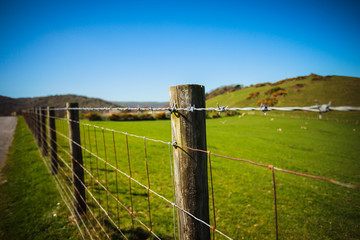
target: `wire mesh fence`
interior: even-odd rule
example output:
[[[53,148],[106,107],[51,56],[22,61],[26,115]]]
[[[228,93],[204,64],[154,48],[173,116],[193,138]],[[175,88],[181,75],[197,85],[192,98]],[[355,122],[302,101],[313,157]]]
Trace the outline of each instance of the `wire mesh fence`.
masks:
[[[261,204],[266,205],[267,211],[262,214],[261,218],[267,223],[263,230],[270,236],[278,240],[279,236],[275,171],[326,181],[348,188],[360,189],[360,186],[339,182],[331,179],[278,168],[274,166],[263,164],[248,160],[225,156],[205,150],[178,145],[177,143],[148,138],[95,125],[65,117],[68,110],[110,110],[102,108],[60,108],[55,110],[57,115],[51,116],[46,112],[38,110],[24,112],[24,117],[42,149],[49,149],[42,151],[46,164],[53,174],[61,196],[72,215],[83,239],[145,239],[149,238],[162,239],[177,239],[178,223],[177,218],[179,210],[207,227],[211,233],[211,239],[233,239],[232,235],[234,226],[222,223],[221,219],[231,216],[231,212],[240,206],[226,199],[233,193],[224,190],[223,185],[232,178],[213,179],[213,171],[220,171],[221,167],[220,159],[232,160],[253,165],[268,171],[268,178],[259,182],[268,182],[259,193],[272,191],[272,197],[266,197]],[[199,152],[205,155],[207,160],[210,202],[209,206],[210,216],[210,221],[203,220],[185,209],[177,203],[174,184],[173,153],[174,149],[186,152]],[[81,142],[76,142],[71,138],[70,123],[78,124]],[[74,158],[70,147],[73,143],[81,149],[82,160]],[[165,109],[174,113],[178,111],[195,111],[200,109],[182,109],[174,107]],[[74,170],[76,163],[81,167],[84,176],[79,176]],[[77,180],[85,191],[85,195],[80,192],[79,188],[74,187]],[[51,157],[46,157],[53,152],[57,153],[57,161],[52,161]],[[85,207],[78,208],[79,200],[77,196],[85,203]],[[50,126],[51,119],[55,121],[55,126]],[[220,212],[225,204],[228,210]],[[50,136],[52,131],[56,133],[55,138]],[[155,109],[146,109],[151,111]]]

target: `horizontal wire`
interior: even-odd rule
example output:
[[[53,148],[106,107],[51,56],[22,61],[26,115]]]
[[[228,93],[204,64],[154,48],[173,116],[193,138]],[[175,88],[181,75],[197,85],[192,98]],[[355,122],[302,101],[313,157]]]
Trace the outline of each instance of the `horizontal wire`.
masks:
[[[92,127],[96,127],[95,128],[108,131],[121,134],[126,135],[137,138],[141,138],[141,139],[145,138],[145,136],[141,136],[133,134],[132,134],[125,132],[116,130],[103,127],[91,124],[85,123],[83,123],[79,121],[73,120],[67,118],[53,117],[49,117],[51,118],[68,121],[71,122],[77,123],[81,125]],[[146,137],[146,139],[150,141],[155,142],[166,144],[168,145],[170,143],[171,145],[171,142],[167,142],[162,140],[154,139]]]
[[[206,153],[223,158],[234,160],[238,161],[247,162],[251,164],[263,167],[272,168],[276,169],[275,170],[296,175],[310,178],[317,179],[325,181],[345,187],[350,188],[356,189],[360,189],[360,186],[351,184],[344,183],[328,178],[317,176],[306,174],[301,173],[289,170],[287,170],[275,167],[273,165],[269,165],[258,163],[245,159],[230,157],[210,152],[204,150],[191,148],[186,146],[180,146],[175,144],[174,147],[185,148],[194,151]]]
[[[354,106],[339,106],[333,107],[328,104],[318,105],[299,107],[296,106],[292,107],[274,107],[263,105],[259,107],[233,107],[223,106],[202,108],[198,108],[194,106],[185,107],[181,108],[177,108],[175,103],[172,107],[163,108],[143,107],[89,107],[67,108],[53,108],[52,110],[58,111],[69,110],[94,111],[110,111],[114,110],[121,111],[160,111],[164,112],[167,111],[171,112],[180,111],[187,111],[191,112],[196,111],[215,111],[219,112],[230,111],[274,111],[272,110],[281,111],[303,111],[320,112],[322,113],[330,111],[360,111],[360,107]]]

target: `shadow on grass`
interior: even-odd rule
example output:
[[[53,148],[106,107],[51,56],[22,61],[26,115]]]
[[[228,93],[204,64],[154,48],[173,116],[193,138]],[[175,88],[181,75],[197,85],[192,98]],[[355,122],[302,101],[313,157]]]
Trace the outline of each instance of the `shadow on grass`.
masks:
[[[138,240],[155,239],[155,237],[148,231],[140,227],[138,227],[134,229],[125,229],[127,230],[121,229],[121,231],[122,233],[127,236],[129,240]],[[114,240],[124,239],[123,235],[120,233],[118,229],[111,224],[112,223],[107,220],[104,220],[104,222],[107,227],[112,230],[113,234],[111,234],[111,239]],[[161,236],[157,235],[160,239],[172,239],[169,237],[165,236]]]

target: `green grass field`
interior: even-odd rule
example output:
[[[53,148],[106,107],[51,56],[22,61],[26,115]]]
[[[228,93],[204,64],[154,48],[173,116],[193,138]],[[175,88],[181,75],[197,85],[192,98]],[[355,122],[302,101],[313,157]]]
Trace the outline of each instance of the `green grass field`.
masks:
[[[320,120],[312,117],[306,118],[281,116],[270,113],[266,116],[260,115],[247,115],[242,118],[238,116],[207,120],[207,137],[208,149],[215,153],[238,158],[243,158],[281,168],[334,179],[341,182],[360,185],[360,165],[359,160],[360,128],[358,124],[334,121]],[[279,239],[360,239],[360,190],[350,189],[319,180],[311,179],[275,171],[276,177],[278,205]],[[212,157],[217,228],[234,239],[275,239],[275,234],[272,177],[269,169],[241,162],[216,157]],[[169,145],[146,141],[148,163],[151,189],[173,201],[169,153]],[[112,169],[102,161],[84,152],[85,166],[97,178],[127,207],[131,206],[128,178]],[[150,138],[171,141],[170,121],[108,122],[84,122]],[[112,133],[83,125],[81,129],[82,133],[82,144],[103,159],[116,167]],[[130,238],[132,234],[132,224],[130,215],[121,206],[117,214],[117,204],[90,176],[86,174],[86,181],[89,189],[109,213],[112,218]],[[154,232],[163,239],[173,239],[173,223],[172,206],[150,193],[151,217]],[[144,148],[144,139],[128,136],[132,177],[147,185]],[[134,213],[143,223],[149,226],[147,194],[145,189],[132,182],[132,194]],[[129,175],[125,134],[114,134],[119,169]],[[107,219],[89,195],[89,205],[99,219]],[[146,231],[140,231],[141,225],[135,221],[136,235],[140,240],[146,236]],[[66,123],[60,119],[57,124],[66,133]],[[65,140],[62,144],[65,148],[68,144]],[[116,179],[120,190],[116,191]],[[217,239],[224,238],[217,234]],[[69,162],[69,158],[63,157]]]
[[[68,219],[69,212],[62,201],[52,178],[40,157],[38,149],[29,130],[28,130],[22,117],[19,117],[13,143],[9,149],[6,164],[1,171],[0,180],[0,239],[45,239],[79,239],[80,235],[73,222]]]
[[[208,150],[228,156],[247,159],[281,168],[334,179],[341,182],[360,185],[360,165],[359,161],[360,149],[360,126],[353,121],[319,120],[311,116],[282,116],[271,112],[267,116],[259,115],[247,115],[242,118],[238,116],[207,120],[207,136]],[[275,172],[277,187],[279,231],[279,239],[360,239],[360,189],[350,189],[319,180],[311,179],[280,172]],[[217,228],[234,239],[275,239],[275,230],[271,169],[217,157],[212,157]],[[59,197],[55,191],[54,183],[47,174],[29,133],[24,124],[20,124],[17,132],[19,144],[23,149],[21,154],[12,150],[13,154],[39,168],[33,175],[22,177],[28,179],[28,189],[40,194],[35,201],[40,201],[43,197],[46,204],[43,208],[45,218],[40,218],[37,224],[49,221],[49,228],[59,229],[56,224],[66,227],[76,228],[67,219],[69,213],[64,210],[58,212],[58,220],[51,217]],[[116,197],[127,207],[131,206],[130,195],[133,201],[134,214],[145,224],[149,226],[147,191],[132,181],[131,186],[132,195],[129,194],[129,179],[100,160],[84,151],[84,166]],[[129,169],[125,134],[114,133],[117,164],[114,157],[113,133],[82,125],[81,129],[82,145],[125,173],[129,175]],[[151,189],[173,202],[169,153],[169,145],[146,140],[146,147]],[[148,237],[147,231],[135,220],[133,233],[131,216],[88,175],[84,174],[87,188],[97,199],[114,221],[129,238],[144,239]],[[170,120],[158,121],[112,122],[107,121],[97,122],[83,122],[164,141],[171,141]],[[154,232],[162,239],[173,239],[173,207],[150,192],[151,219]],[[147,180],[144,149],[144,139],[128,136],[128,142],[132,176],[146,186]],[[93,213],[110,234],[112,239],[121,239],[120,234],[115,231],[105,215],[88,193],[87,202]],[[72,175],[64,164],[60,164],[59,175],[65,184],[69,184]],[[33,218],[23,222],[25,229],[33,228],[31,237],[39,235],[38,239],[47,239],[34,226],[28,227]],[[88,210],[90,232],[93,225],[102,240],[104,236]],[[57,130],[66,134],[68,124],[62,120],[57,120]],[[68,150],[68,141],[58,134],[58,141],[61,146]],[[70,163],[69,156],[59,149],[59,154],[66,163]],[[12,232],[20,231],[18,226],[12,226]],[[6,184],[0,185],[2,193],[5,187],[12,189]],[[12,201],[17,196],[8,196],[8,201]],[[43,188],[54,189],[48,194]],[[216,239],[225,239],[217,233]],[[39,175],[43,176],[37,179],[33,176]],[[23,178],[18,175],[15,179]]]

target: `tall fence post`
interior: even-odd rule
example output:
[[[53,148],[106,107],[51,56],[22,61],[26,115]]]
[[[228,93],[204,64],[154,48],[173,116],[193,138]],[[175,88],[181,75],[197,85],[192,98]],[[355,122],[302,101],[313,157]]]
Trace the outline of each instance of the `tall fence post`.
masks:
[[[56,129],[55,116],[55,112],[53,107],[47,107],[48,119],[49,123],[49,127],[50,151],[51,171],[53,175],[57,174],[58,170],[58,166],[57,149],[57,144]]]
[[[176,204],[196,217],[209,224],[209,199],[208,188],[207,165],[207,154],[202,152],[194,151],[180,147],[185,146],[192,148],[206,150],[206,124],[205,111],[174,111],[171,116],[172,141],[175,141],[178,146],[174,150],[174,172]],[[201,108],[205,107],[205,90],[204,86],[196,85],[179,85],[170,87],[170,106],[175,105],[179,108],[186,108],[190,106]],[[190,216],[178,208],[178,234],[180,240],[186,239],[191,240],[195,239],[206,240],[210,240],[210,231],[209,227]]]
[[[67,109],[67,113],[69,129],[69,141],[70,151],[72,158],[73,175],[72,177],[74,185],[74,194],[75,198],[74,200],[74,204],[78,213],[82,215],[86,213],[85,190],[84,174],[82,153],[80,137],[79,118],[79,111],[77,108],[79,107],[78,103],[67,103],[66,105]]]
[[[42,154],[43,156],[47,156],[48,154],[47,134],[46,119],[47,117],[46,110],[45,106],[40,108],[41,118],[41,142]]]

